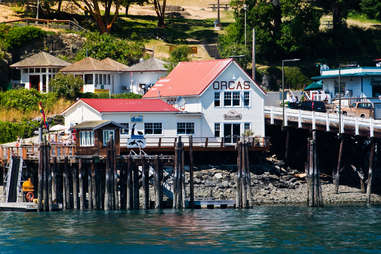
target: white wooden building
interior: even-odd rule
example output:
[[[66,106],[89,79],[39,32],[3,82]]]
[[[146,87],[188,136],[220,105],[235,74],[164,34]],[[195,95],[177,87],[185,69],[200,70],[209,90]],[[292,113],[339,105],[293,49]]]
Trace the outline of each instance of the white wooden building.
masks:
[[[121,139],[126,138],[133,134],[142,134],[147,140],[151,138],[185,136],[192,135],[195,139],[208,137],[213,142],[223,139],[224,144],[235,143],[239,137],[244,135],[260,137],[264,137],[265,133],[264,112],[264,101],[265,93],[239,66],[233,59],[223,59],[180,63],[167,77],[160,80],[150,89],[142,99],[81,99],[62,113],[65,118],[65,127],[68,131],[70,127],[83,121],[98,120],[109,120],[123,124],[126,128],[121,135]]]
[[[61,68],[71,65],[69,63],[51,55],[45,52],[41,52],[31,56],[13,64],[9,67],[20,70],[20,84],[24,85],[25,89],[29,89],[33,88],[43,93],[49,92],[49,82]]]

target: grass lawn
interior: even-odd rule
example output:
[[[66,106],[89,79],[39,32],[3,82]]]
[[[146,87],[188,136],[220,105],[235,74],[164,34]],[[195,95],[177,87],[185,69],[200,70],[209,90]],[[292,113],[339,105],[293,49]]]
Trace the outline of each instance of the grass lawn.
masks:
[[[219,31],[214,30],[214,19],[204,19],[200,20],[196,19],[187,19],[180,17],[166,19],[166,28],[161,28],[157,27],[157,18],[154,16],[134,16],[130,15],[127,17],[120,17],[117,22],[113,26],[111,33],[119,37],[134,40],[161,40],[167,43],[180,44],[214,43],[217,42]],[[223,23],[222,26],[227,26],[229,23]]]

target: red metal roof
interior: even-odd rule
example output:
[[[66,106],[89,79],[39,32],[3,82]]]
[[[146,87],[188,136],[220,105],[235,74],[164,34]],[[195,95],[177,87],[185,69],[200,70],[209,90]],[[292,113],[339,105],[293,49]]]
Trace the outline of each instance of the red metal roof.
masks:
[[[90,106],[99,112],[180,112],[176,108],[159,99],[80,99],[82,101]]]
[[[232,59],[220,59],[218,60],[207,60],[187,62],[181,62],[170,72],[168,76],[159,80],[155,84],[144,96],[144,98],[152,98],[172,96],[185,96],[200,95],[217,76],[232,62]]]

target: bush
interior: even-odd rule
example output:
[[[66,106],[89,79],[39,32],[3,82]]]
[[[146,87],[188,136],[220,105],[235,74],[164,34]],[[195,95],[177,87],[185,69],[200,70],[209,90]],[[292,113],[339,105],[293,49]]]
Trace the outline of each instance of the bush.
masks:
[[[29,43],[34,40],[38,39],[42,39],[46,34],[46,32],[38,28],[30,26],[18,27],[12,27],[4,25],[0,25],[0,40],[4,42],[3,43],[2,47],[6,50],[18,49],[19,48]]]
[[[67,99],[74,99],[78,97],[79,97],[81,89],[82,88],[84,84],[83,80],[79,77],[75,77],[74,75],[67,75],[60,73],[59,73],[51,80],[50,85],[52,91],[56,93],[58,97],[63,97]]]
[[[33,136],[33,132],[39,128],[40,122],[38,121],[26,121],[14,123],[12,122],[4,122],[0,121],[0,143],[12,142],[13,141],[17,140],[17,137],[25,138]]]
[[[191,49],[187,46],[181,46],[176,48],[171,52],[170,53],[169,64],[165,66],[167,67],[169,72],[174,68],[175,68],[178,63],[180,62],[189,61],[188,55],[191,53]]]
[[[95,32],[91,33],[86,33],[86,41],[84,45],[77,55],[75,60],[80,60],[88,56],[92,57],[96,59],[103,59],[109,57],[119,62],[123,63],[127,65],[131,65],[139,61],[139,59],[143,57],[144,49],[143,43],[132,42],[120,39],[109,34],[101,34]]]

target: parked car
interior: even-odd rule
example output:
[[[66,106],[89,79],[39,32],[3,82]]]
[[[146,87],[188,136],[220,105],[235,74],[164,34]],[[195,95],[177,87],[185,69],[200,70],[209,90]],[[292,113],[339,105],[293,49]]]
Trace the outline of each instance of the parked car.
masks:
[[[373,118],[374,116],[374,104],[371,102],[354,102],[356,103],[352,103],[349,107],[342,107],[342,109],[341,110],[343,115],[353,116],[357,117],[366,118]]]
[[[300,103],[300,109],[303,110],[313,111],[320,112],[326,112],[326,110],[325,103],[322,101],[304,101]]]

